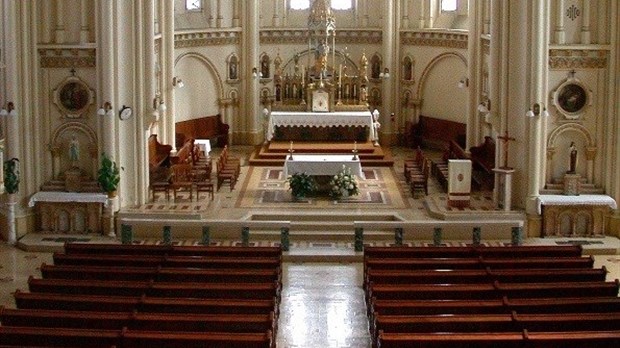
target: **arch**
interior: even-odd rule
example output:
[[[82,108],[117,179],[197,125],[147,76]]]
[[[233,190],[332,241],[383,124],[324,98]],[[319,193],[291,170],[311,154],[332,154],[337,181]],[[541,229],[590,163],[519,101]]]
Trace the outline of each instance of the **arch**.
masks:
[[[222,79],[214,63],[208,58],[201,54],[196,52],[188,52],[181,55],[176,58],[174,63],[174,67],[178,67],[177,66],[181,60],[189,58],[194,58],[198,60],[205,65],[212,74],[216,77],[215,80],[216,81],[218,94],[220,98],[224,98],[224,88]]]
[[[589,147],[595,147],[594,141],[591,135],[587,129],[583,125],[576,123],[568,123],[559,126],[550,133],[547,143],[547,148],[554,148],[555,144],[562,133],[569,131],[574,131],[580,134],[586,140]]]
[[[423,71],[420,77],[416,93],[417,95],[417,99],[421,99],[422,92],[426,82],[428,75],[437,63],[444,59],[448,58],[452,58],[456,57],[462,61],[466,67],[468,66],[466,57],[461,54],[457,52],[447,52],[440,54],[432,59],[426,66]]]

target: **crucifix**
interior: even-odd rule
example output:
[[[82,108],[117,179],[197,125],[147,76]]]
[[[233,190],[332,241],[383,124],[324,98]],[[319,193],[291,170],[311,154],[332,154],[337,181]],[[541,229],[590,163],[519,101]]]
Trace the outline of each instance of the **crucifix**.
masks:
[[[509,137],[508,132],[508,130],[505,130],[505,132],[503,136],[498,136],[497,138],[503,141],[504,163],[504,165],[500,168],[505,169],[512,169],[508,167],[508,149],[509,141],[513,141],[517,140],[513,137]]]

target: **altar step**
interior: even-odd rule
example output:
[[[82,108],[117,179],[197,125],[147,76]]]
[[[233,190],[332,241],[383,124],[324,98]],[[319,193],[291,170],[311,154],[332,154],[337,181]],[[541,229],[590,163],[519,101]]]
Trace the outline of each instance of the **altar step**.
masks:
[[[358,155],[363,166],[392,166],[394,162],[390,151],[379,146],[374,146],[372,142],[364,142],[355,144],[352,142],[317,142],[297,141],[293,143],[294,154],[353,154],[352,150],[356,147]],[[289,154],[290,142],[284,141],[272,141],[257,147],[250,157],[249,164],[259,166],[282,166],[286,158]]]
[[[595,185],[590,183],[586,183],[584,178],[580,184],[580,194],[605,194],[604,189],[596,187]],[[550,194],[563,195],[564,193],[564,183],[552,183],[546,185],[544,189],[541,190],[541,194],[550,195]]]

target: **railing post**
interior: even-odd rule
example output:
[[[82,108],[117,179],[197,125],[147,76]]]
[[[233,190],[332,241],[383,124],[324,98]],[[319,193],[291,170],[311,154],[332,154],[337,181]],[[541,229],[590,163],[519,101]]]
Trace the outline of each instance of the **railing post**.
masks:
[[[163,243],[167,245],[170,245],[172,242],[171,226],[164,226],[163,229]]]
[[[124,244],[132,244],[133,242],[133,235],[132,226],[130,225],[125,224],[121,224],[121,243]]]
[[[246,226],[247,227],[242,227],[242,245],[245,247],[249,246],[249,242],[250,228]]]
[[[201,244],[209,246],[210,244],[210,230],[209,226],[203,226],[202,229],[202,235]]]
[[[440,227],[436,227],[434,228],[433,237],[433,242],[434,246],[440,246],[442,241],[442,228]]]
[[[403,242],[403,229],[402,227],[399,227],[395,228],[395,245],[400,246],[402,246]]]
[[[361,227],[356,227],[355,230],[355,242],[354,244],[356,253],[357,252],[362,252],[363,250],[363,230],[365,230]]]
[[[522,226],[518,226],[516,227],[512,227],[511,232],[511,244],[514,246],[518,246],[522,245]]]
[[[472,244],[475,246],[479,246],[481,241],[481,227],[477,226],[479,227],[473,227],[472,238]]]
[[[281,236],[280,234],[281,240],[281,247],[283,251],[289,251],[290,247],[289,234],[289,228],[287,227],[281,227],[280,232],[281,230]]]

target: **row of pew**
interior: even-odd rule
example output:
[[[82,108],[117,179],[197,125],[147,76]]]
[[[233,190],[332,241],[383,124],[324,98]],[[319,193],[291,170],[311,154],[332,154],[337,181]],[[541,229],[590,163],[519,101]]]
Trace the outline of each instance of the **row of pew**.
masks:
[[[620,345],[620,304],[618,280],[606,281],[607,271],[604,267],[593,268],[593,257],[583,257],[581,246],[513,246],[503,247],[466,246],[458,247],[365,247],[364,272],[364,287],[367,304],[369,323],[373,346],[382,348],[405,347],[599,347]]]
[[[16,309],[0,307],[0,347],[187,347],[275,347],[281,287],[282,250],[276,247],[233,247],[67,243],[64,252],[53,254],[54,265],[41,264],[41,278],[30,277],[28,281],[29,291],[15,291]]]

